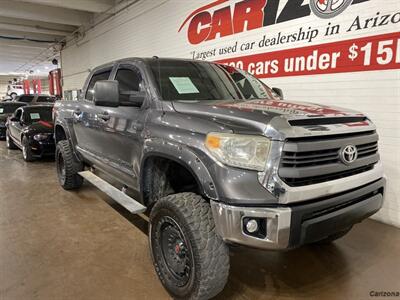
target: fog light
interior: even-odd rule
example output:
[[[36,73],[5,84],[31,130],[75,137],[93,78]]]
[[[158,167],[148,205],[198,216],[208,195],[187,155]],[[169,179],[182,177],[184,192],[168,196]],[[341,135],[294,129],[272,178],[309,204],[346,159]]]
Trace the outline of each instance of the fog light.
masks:
[[[258,222],[256,220],[252,219],[250,220],[246,223],[246,228],[249,233],[253,233],[257,231],[258,229]]]

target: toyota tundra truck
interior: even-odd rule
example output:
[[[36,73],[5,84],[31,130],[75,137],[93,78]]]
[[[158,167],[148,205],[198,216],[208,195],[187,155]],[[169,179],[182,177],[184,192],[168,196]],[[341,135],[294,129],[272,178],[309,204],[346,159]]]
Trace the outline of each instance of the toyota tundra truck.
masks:
[[[375,126],[368,117],[357,111],[309,103],[285,101],[279,88],[271,89],[249,73],[233,67],[210,62],[152,57],[123,59],[100,66],[90,72],[78,101],[58,101],[54,108],[56,152],[56,167],[60,185],[66,190],[79,189],[85,178],[133,213],[145,213],[149,218],[149,244],[156,273],[169,294],[176,299],[208,299],[219,293],[226,286],[229,270],[229,245],[240,245],[262,249],[285,250],[308,244],[330,242],[343,236],[356,224],[378,211],[382,206],[385,187],[385,180],[378,150],[378,136]]]

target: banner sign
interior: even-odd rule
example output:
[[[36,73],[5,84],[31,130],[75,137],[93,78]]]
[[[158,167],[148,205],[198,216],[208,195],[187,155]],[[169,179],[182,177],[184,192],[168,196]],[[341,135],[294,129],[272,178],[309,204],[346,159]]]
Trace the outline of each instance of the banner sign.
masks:
[[[260,78],[290,76],[322,74],[350,72],[377,70],[384,70],[400,68],[400,32],[373,36],[306,47],[292,49],[245,56],[219,60],[217,62],[240,68],[249,72]]]
[[[246,0],[239,1],[216,0],[195,10],[184,19],[177,32],[183,33],[186,29],[186,42],[191,48],[190,55],[193,59],[214,61],[244,69],[260,78],[323,74],[396,69],[400,69],[400,7],[395,5],[396,1],[360,0]]]

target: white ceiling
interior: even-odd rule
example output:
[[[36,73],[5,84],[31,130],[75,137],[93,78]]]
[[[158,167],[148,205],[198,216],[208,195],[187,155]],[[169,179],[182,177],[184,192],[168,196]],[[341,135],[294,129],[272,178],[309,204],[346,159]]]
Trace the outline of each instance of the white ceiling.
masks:
[[[59,58],[60,42],[79,28],[90,24],[96,14],[107,12],[119,1],[113,0],[0,0],[0,75],[23,75],[27,74],[43,76],[56,67],[51,62],[53,58]]]

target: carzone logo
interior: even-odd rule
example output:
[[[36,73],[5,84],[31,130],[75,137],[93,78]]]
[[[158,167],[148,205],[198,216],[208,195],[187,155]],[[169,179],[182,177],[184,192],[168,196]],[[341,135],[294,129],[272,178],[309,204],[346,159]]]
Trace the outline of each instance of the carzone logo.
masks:
[[[233,1],[225,0],[218,0],[193,11],[184,21],[177,32],[180,32],[188,23],[188,39],[191,44],[199,44],[203,42],[216,39],[218,37],[223,37],[267,26],[308,16],[313,12],[316,16],[326,19],[334,17],[343,12],[349,5],[368,1],[370,0],[310,0],[308,4],[304,4],[304,0],[245,0],[237,2],[233,5]],[[278,13],[279,6],[282,1],[286,2],[282,10]]]

